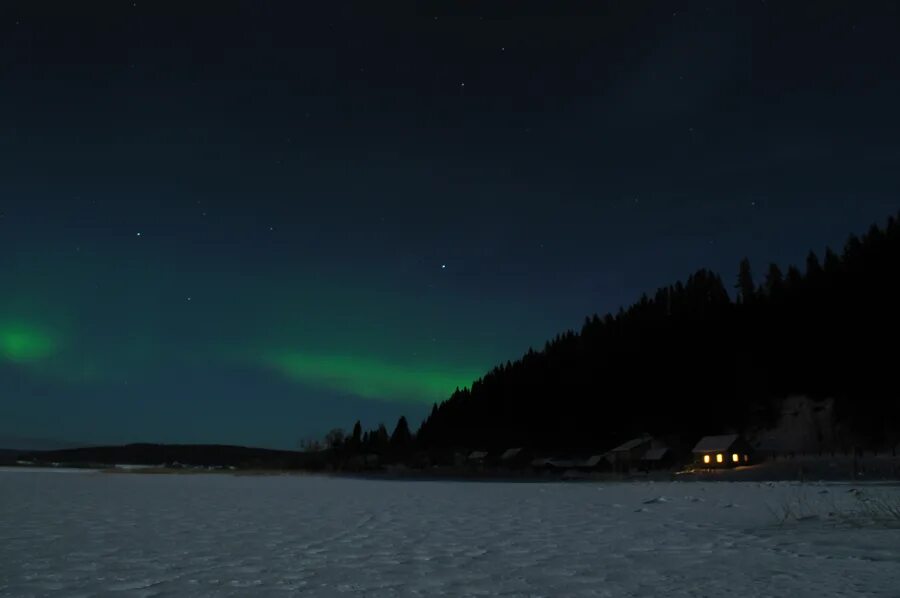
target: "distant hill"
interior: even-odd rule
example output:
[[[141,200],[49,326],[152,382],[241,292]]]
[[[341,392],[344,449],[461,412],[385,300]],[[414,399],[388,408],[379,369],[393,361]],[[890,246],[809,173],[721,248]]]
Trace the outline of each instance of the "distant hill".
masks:
[[[861,238],[851,235],[840,255],[828,248],[821,259],[811,251],[803,268],[767,265],[760,276],[746,259],[739,266],[733,299],[720,275],[702,269],[683,281],[660,289],[615,314],[588,317],[580,330],[563,332],[538,351],[530,350],[521,359],[501,365],[434,408],[417,433],[417,444],[426,450],[459,447],[498,449],[521,446],[552,450],[603,450],[642,432],[682,439],[688,446],[702,435],[758,429],[773,425],[782,412],[783,399],[791,395],[833,399],[834,417],[845,434],[828,442],[871,448],[894,446],[900,439],[900,399],[897,392],[896,365],[900,360],[900,227],[892,216],[884,227],[874,226]]]
[[[155,465],[179,463],[183,465],[253,467],[260,468],[289,468],[309,464],[313,458],[310,454],[297,452],[226,445],[177,445],[155,444],[131,444],[122,446],[111,446],[89,447],[49,451],[33,451],[22,454],[22,458],[43,463],[51,463],[74,464],[72,463]]]
[[[0,465],[10,465],[14,464],[18,458],[20,451],[16,450],[4,449],[0,449]]]
[[[0,435],[0,450],[40,451],[49,450],[58,450],[72,448],[86,445],[82,443],[43,438],[38,438],[4,435]]]

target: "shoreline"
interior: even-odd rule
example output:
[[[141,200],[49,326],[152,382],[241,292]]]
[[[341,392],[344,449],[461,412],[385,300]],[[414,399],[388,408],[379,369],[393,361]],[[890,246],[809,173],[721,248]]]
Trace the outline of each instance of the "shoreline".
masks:
[[[329,478],[395,482],[452,482],[525,484],[600,483],[732,482],[779,483],[789,482],[804,483],[836,483],[859,484],[863,483],[900,484],[900,477],[884,473],[864,473],[854,477],[839,471],[803,468],[794,464],[766,463],[727,470],[709,471],[683,471],[669,470],[635,474],[568,472],[499,471],[493,470],[468,471],[455,468],[422,470],[396,468],[378,471],[319,471],[295,469],[242,469],[214,468],[125,467],[107,466],[81,467],[22,465],[0,467],[0,472],[39,473],[95,473],[117,475],[225,475],[241,477],[312,476]]]

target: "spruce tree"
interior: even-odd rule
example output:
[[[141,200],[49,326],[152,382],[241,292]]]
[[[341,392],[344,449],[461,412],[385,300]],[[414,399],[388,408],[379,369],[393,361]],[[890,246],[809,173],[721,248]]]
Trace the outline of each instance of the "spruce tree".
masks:
[[[381,423],[370,439],[375,452],[385,452],[389,446],[390,438],[385,425]]]
[[[765,285],[766,294],[770,298],[778,298],[783,288],[783,274],[777,264],[771,262],[766,276]]]
[[[749,304],[753,302],[756,296],[756,291],[750,262],[748,258],[744,258],[740,263],[739,269],[738,280],[736,287],[738,289],[741,302],[745,304]]]
[[[361,422],[357,420],[353,428],[352,434],[348,441],[348,447],[353,451],[359,451],[362,446],[362,431]]]
[[[393,452],[403,454],[411,447],[412,437],[405,416],[401,416],[398,421],[396,426],[390,438],[390,447]]]
[[[803,283],[803,276],[799,269],[795,266],[791,265],[788,269],[786,277],[787,288],[791,291],[795,291],[801,287]]]
[[[806,259],[806,276],[810,281],[818,279],[821,274],[822,274],[823,270],[818,258],[814,252],[810,251]]]

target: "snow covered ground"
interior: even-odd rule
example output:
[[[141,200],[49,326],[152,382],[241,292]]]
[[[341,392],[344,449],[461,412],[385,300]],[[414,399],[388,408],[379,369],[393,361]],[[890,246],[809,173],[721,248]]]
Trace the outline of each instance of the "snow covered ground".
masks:
[[[828,512],[842,512],[860,504],[853,487],[877,497],[900,501],[900,487],[839,484],[693,483],[564,483],[398,482],[295,476],[164,475],[0,471],[0,596],[324,596],[787,596],[900,596],[900,528],[828,517]],[[786,507],[795,517],[780,526],[776,520]]]

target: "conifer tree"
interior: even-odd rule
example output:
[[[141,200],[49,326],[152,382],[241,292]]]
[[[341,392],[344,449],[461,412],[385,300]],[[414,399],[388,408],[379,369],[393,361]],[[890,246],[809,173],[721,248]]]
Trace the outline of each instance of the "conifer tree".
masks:
[[[370,436],[370,439],[373,450],[377,452],[384,452],[389,447],[390,439],[388,432],[384,424],[380,423],[376,431]]]
[[[833,277],[840,269],[840,259],[836,253],[830,248],[826,248],[823,269],[826,274]]]
[[[362,430],[361,423],[358,419],[354,425],[351,437],[347,441],[348,448],[352,451],[359,451],[362,446]]]
[[[810,251],[806,259],[806,278],[812,281],[819,278],[823,271],[818,258],[814,252]]]
[[[391,450],[397,453],[403,453],[409,450],[412,442],[412,438],[407,421],[405,416],[401,416],[398,420],[397,424],[390,438],[390,444]]]
[[[756,296],[756,291],[750,262],[748,258],[744,258],[740,263],[739,269],[738,280],[736,287],[739,291],[739,296],[742,303],[747,304],[752,303]]]
[[[787,274],[785,279],[788,290],[794,291],[801,288],[803,281],[803,276],[799,269],[795,266],[791,265],[787,270]]]
[[[766,275],[765,286],[766,293],[769,298],[777,298],[781,293],[783,286],[783,274],[777,264],[771,263]]]

